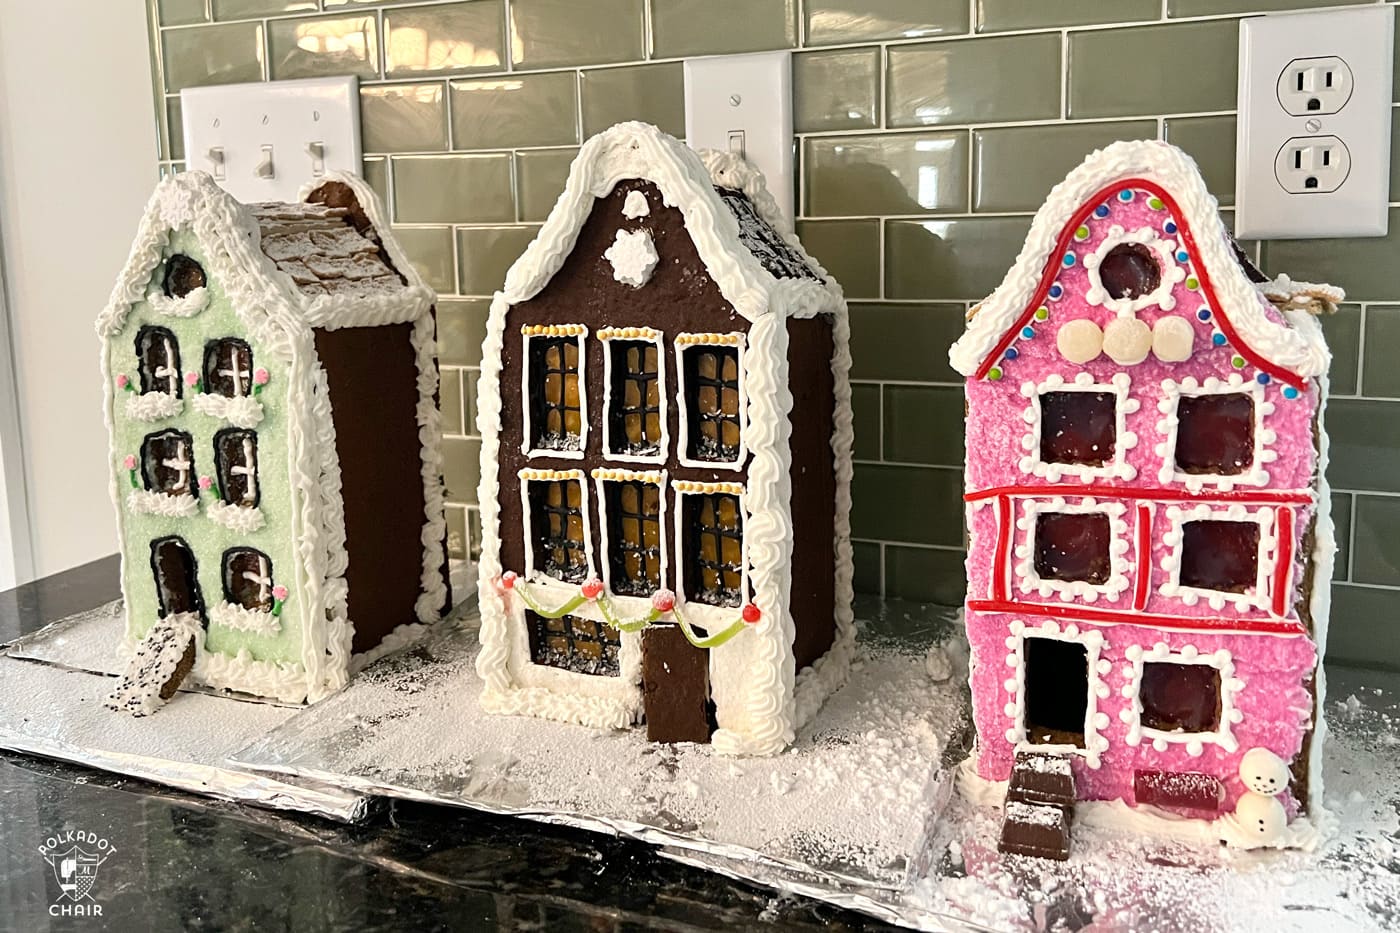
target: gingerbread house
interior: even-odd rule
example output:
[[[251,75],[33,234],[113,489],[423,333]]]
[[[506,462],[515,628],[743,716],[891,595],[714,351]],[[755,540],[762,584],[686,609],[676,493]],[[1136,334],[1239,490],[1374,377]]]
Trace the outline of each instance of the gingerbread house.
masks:
[[[391,234],[374,191],[355,176],[332,174],[308,189],[300,203],[239,204],[204,173],[189,172],[164,179],[147,205],[132,253],[98,322],[111,442],[111,482],[120,538],[127,644],[136,654],[110,705],[141,715],[171,696],[185,674],[206,685],[290,701],[316,700],[345,685],[354,661],[438,618],[448,601],[438,417],[434,297]]]
[[[1324,310],[1342,297],[1331,288],[1265,280],[1237,250],[1191,158],[1163,142],[1120,142],[1093,154],[1050,193],[1005,281],[975,312],[949,359],[967,381],[966,519],[970,538],[966,623],[974,660],[971,682],[978,738],[974,769],[983,779],[1012,781],[1012,811],[1037,833],[1050,821],[1023,809],[1045,803],[1017,791],[1057,773],[1054,805],[1101,799],[1157,807],[1210,824],[1203,834],[1246,845],[1296,842],[1308,822],[1298,819],[1320,803],[1321,670],[1334,546],[1326,476],[1327,441],[1322,422],[1329,355],[1313,311]],[[1261,760],[1286,763],[1279,777],[1251,782]],[[1275,788],[1261,805],[1251,783]]]
[[[776,754],[846,675],[853,643],[848,515],[852,440],[847,316],[840,288],[800,246],[756,172],[734,154],[695,153],[653,126],[625,122],[588,140],[570,170],[566,187],[538,235],[511,269],[491,308],[478,393],[478,428],[481,435],[481,672],[484,708],[618,730],[643,722],[652,740],[710,742],[723,753]]]

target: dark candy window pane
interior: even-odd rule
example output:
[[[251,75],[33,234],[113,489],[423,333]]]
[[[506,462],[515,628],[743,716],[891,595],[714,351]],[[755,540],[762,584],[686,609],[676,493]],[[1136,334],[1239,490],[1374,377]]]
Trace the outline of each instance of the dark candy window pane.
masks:
[[[225,552],[223,564],[223,583],[226,601],[254,611],[269,611],[274,607],[272,565],[266,554],[251,548],[236,548]]]
[[[659,450],[662,428],[659,377],[659,358],[656,344],[652,342],[609,340],[611,359],[611,382],[609,439],[611,452],[638,455],[651,455]]]
[[[1142,706],[1141,722],[1143,726],[1167,732],[1209,732],[1218,728],[1220,709],[1220,677],[1217,668],[1203,664],[1185,664],[1165,662],[1146,662],[1139,686],[1139,699]]]
[[[198,262],[183,254],[177,254],[167,259],[163,287],[164,294],[169,297],[182,298],[195,289],[206,286],[206,279],[204,271]]]
[[[204,384],[206,392],[229,397],[248,396],[252,390],[252,353],[247,343],[237,338],[225,338],[206,345],[204,367]]]
[[[1158,261],[1150,249],[1139,243],[1121,243],[1112,248],[1102,259],[1099,268],[1100,281],[1110,296],[1115,299],[1133,299],[1153,292],[1160,284],[1161,276]]]
[[[618,655],[620,644],[620,637],[617,631],[602,623],[569,615],[550,620],[527,609],[526,614],[532,662],[588,675],[617,676],[620,671]]]
[[[728,494],[687,495],[684,499],[685,585],[687,599],[711,605],[738,607],[743,599],[743,548],[742,511],[739,497]]]
[[[588,565],[580,483],[576,480],[530,481],[528,494],[530,502],[535,569],[567,582],[582,582],[588,575]]]
[[[693,460],[734,462],[739,456],[740,434],[739,358],[737,346],[700,346],[687,349],[684,354],[688,432],[687,444],[688,454]]]
[[[169,430],[146,436],[142,446],[141,466],[145,489],[175,495],[195,495],[195,475],[192,439],[188,433]]]
[[[1178,424],[1175,459],[1178,470],[1190,474],[1214,474],[1233,475],[1241,473],[1252,466],[1254,457],[1254,413],[1252,396],[1240,393],[1222,395],[1182,396],[1178,403]]]
[[[158,392],[180,397],[182,393],[179,348],[177,339],[171,331],[163,327],[145,326],[138,331],[136,342],[141,393]]]
[[[606,483],[609,535],[610,582],[614,592],[648,597],[661,586],[660,570],[661,548],[660,513],[661,491],[657,484],[627,481]]]
[[[162,616],[191,612],[203,612],[203,607],[197,580],[197,565],[193,554],[186,543],[178,537],[168,537],[154,540],[151,545],[151,565]]]
[[[1042,513],[1037,517],[1034,552],[1034,566],[1039,578],[1066,581],[1081,581],[1098,585],[1108,581],[1111,571],[1110,546],[1111,533],[1109,516],[1101,512],[1087,513]]]
[[[529,339],[529,385],[530,421],[532,447],[536,449],[575,450],[581,447],[582,419],[579,342],[575,337],[536,337]]]
[[[1235,593],[1243,593],[1255,586],[1257,579],[1260,537],[1259,525],[1254,522],[1204,520],[1184,523],[1179,582],[1184,586]]]
[[[257,507],[260,497],[260,486],[257,473],[257,437],[252,430],[222,430],[214,438],[216,468],[219,478],[221,498],[225,503],[249,507]]]
[[[1040,397],[1042,421],[1041,425],[1040,454],[1043,462],[1100,466],[1112,460],[1116,438],[1116,397],[1113,393],[1071,392],[1044,392]]]
[[[1024,640],[1024,711],[1028,742],[1035,744],[1063,744],[1083,747],[1085,742],[1084,729],[1088,698],[1088,650],[1080,643],[1053,639],[1032,637]]]

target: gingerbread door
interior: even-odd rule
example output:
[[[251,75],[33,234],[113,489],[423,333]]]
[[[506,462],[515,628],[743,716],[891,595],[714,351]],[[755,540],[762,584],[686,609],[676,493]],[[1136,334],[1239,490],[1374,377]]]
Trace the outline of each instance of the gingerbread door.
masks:
[[[658,742],[709,742],[713,727],[708,674],[708,651],[694,647],[676,625],[658,625],[647,628],[642,637],[643,661],[642,668],[644,708],[648,740]]]

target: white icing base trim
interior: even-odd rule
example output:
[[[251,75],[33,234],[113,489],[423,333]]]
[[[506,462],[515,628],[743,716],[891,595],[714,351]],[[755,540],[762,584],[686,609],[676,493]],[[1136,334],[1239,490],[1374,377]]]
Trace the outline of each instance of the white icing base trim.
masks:
[[[269,611],[253,610],[222,600],[208,607],[209,619],[211,624],[269,637],[279,634],[282,628],[280,618]]]
[[[249,534],[262,528],[266,522],[260,508],[235,505],[216,500],[205,508],[206,517],[217,524],[243,534]]]
[[[164,392],[149,392],[135,395],[128,394],[126,398],[125,411],[127,418],[137,421],[151,422],[177,416],[183,411],[183,399]]]
[[[179,318],[187,318],[192,317],[204,310],[211,297],[207,287],[201,286],[190,291],[184,296],[179,298],[167,296],[160,290],[154,290],[147,294],[146,300],[157,313],[167,316]]]
[[[640,698],[633,704],[613,698],[562,694],[543,687],[519,687],[506,690],[497,690],[487,687],[482,693],[481,708],[488,713],[522,715],[602,729],[629,729],[638,719],[640,712]]]
[[[416,623],[405,623],[396,627],[384,636],[380,643],[366,651],[351,656],[349,674],[352,677],[371,664],[387,656],[403,651],[424,639],[434,628],[434,624]]]
[[[263,404],[254,396],[238,396],[232,397],[208,393],[200,393],[193,396],[191,403],[194,409],[204,415],[224,421],[234,426],[247,429],[254,429],[262,422],[264,415]]]
[[[199,511],[199,502],[195,497],[187,494],[175,495],[138,489],[134,489],[127,495],[126,502],[127,508],[132,512],[170,517],[191,517]]]
[[[308,697],[306,673],[300,664],[254,660],[245,649],[233,655],[210,651],[201,654],[191,675],[192,679],[209,687],[247,693],[291,703],[305,702]]]

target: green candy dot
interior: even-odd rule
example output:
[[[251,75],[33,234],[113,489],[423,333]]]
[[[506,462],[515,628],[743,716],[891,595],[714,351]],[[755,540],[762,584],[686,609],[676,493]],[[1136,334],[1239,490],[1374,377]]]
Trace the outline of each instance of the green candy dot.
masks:
[[[1232,358],[1232,365],[1236,368],[1243,368],[1246,364],[1245,359],[1237,355]]]
[[[1001,369],[997,367],[992,367],[987,374],[988,379],[995,381],[1001,379],[1003,375]]]
[[[1188,277],[1185,283],[1187,288],[1191,290],[1197,289],[1199,285],[1198,279],[1194,277]]]
[[[1042,306],[1036,310],[1034,316],[1036,320],[1041,321],[1048,319],[1048,309]]]
[[[1152,197],[1148,202],[1150,207],[1155,210],[1160,210],[1164,208],[1164,203],[1160,198]]]
[[[1086,240],[1089,236],[1090,232],[1087,226],[1081,226],[1076,229],[1074,236],[1078,240]]]

